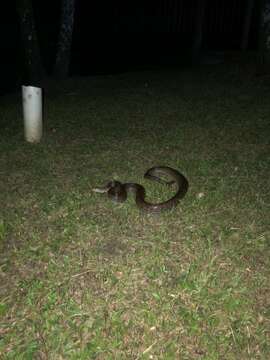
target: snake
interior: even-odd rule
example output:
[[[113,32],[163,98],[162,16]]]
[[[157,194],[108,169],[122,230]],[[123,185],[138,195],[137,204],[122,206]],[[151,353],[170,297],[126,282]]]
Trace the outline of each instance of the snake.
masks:
[[[146,196],[145,188],[141,185],[136,183],[124,183],[114,180],[110,181],[103,187],[94,188],[93,191],[99,193],[106,193],[111,200],[120,203],[124,202],[127,198],[129,192],[135,194],[135,201],[138,208],[144,212],[149,213],[159,213],[176,207],[181,199],[186,195],[189,185],[188,181],[184,175],[177,170],[167,166],[156,166],[147,170],[144,176],[145,179],[152,180],[170,186],[174,184],[177,186],[176,193],[169,199],[165,201],[157,203],[152,203],[145,200]],[[165,175],[170,177],[172,181],[167,181],[161,178]]]

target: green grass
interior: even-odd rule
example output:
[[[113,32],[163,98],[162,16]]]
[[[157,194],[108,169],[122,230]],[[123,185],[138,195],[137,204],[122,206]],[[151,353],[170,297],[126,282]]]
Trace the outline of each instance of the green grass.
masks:
[[[205,67],[194,71],[124,74],[115,76],[72,80],[50,88],[46,91],[44,121],[45,126],[44,137],[39,145],[24,143],[19,94],[0,98],[1,124],[0,153],[0,250],[0,355],[1,359],[261,359],[270,358],[270,186],[269,177],[270,159],[269,84],[266,79],[255,78],[247,69],[227,65],[226,70],[222,67]],[[187,176],[190,184],[189,192],[176,209],[158,216],[141,215],[132,198],[120,205],[112,203],[105,196],[91,192],[92,187],[102,185],[111,178],[142,183],[152,201],[163,199],[167,194],[161,185],[143,180],[143,173],[152,166],[161,164],[177,168]]]

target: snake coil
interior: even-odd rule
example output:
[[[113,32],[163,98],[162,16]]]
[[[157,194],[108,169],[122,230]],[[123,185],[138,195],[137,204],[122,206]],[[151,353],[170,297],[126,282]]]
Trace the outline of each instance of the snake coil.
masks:
[[[185,176],[178,171],[172,168],[165,166],[157,166],[151,168],[144,174],[144,178],[162,183],[168,185],[176,184],[177,188],[175,195],[169,199],[163,202],[157,203],[151,203],[145,200],[146,194],[145,189],[142,185],[135,183],[123,183],[114,180],[109,182],[102,188],[97,188],[93,189],[94,192],[107,193],[109,198],[117,202],[124,202],[127,198],[127,193],[131,192],[135,194],[135,198],[136,204],[139,208],[141,210],[148,213],[159,213],[163,211],[168,210],[178,205],[179,200],[183,198],[187,192],[189,186],[188,181]],[[171,177],[172,181],[166,181],[159,177],[161,176],[165,176],[163,175]]]

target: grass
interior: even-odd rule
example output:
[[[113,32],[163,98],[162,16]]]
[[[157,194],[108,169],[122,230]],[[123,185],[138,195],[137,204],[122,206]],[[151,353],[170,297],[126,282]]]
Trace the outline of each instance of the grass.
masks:
[[[3,359],[270,359],[270,247],[269,208],[270,200],[269,165],[270,105],[267,78],[254,78],[252,71],[232,65],[178,71],[148,72],[94,78],[74,79],[50,88],[45,96],[44,137],[39,145],[24,143],[19,93],[0,98],[1,118],[0,169],[0,246],[1,250],[0,269],[1,282],[0,295],[0,354]],[[143,174],[150,167],[159,164],[171,166],[183,172],[190,181],[189,192],[176,209],[158,216],[141,215],[131,199],[120,205],[112,204],[105,196],[91,192],[92,187],[103,184],[111,178],[142,183],[152,201],[166,197],[164,187],[143,180]]]

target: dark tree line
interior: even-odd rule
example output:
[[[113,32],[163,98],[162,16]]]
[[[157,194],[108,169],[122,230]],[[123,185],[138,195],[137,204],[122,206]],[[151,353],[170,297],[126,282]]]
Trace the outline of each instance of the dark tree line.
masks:
[[[25,67],[27,71],[29,82],[38,84],[45,76],[45,72],[42,63],[40,48],[38,39],[32,0],[16,0],[18,14],[20,19],[21,39],[24,51],[24,57]],[[59,78],[64,78],[68,76],[70,63],[75,7],[76,0],[61,0],[61,14],[59,22],[59,27],[57,47],[53,75]],[[260,34],[259,47],[259,65],[265,69],[270,69],[270,0],[260,0],[261,4]],[[196,5],[196,10],[194,14],[194,34],[192,42],[192,62],[196,63],[199,58],[203,41],[207,0],[197,0]],[[251,21],[255,0],[247,0],[243,9],[244,17],[242,32],[241,50],[245,50],[248,43]],[[51,11],[56,10],[52,8]]]

